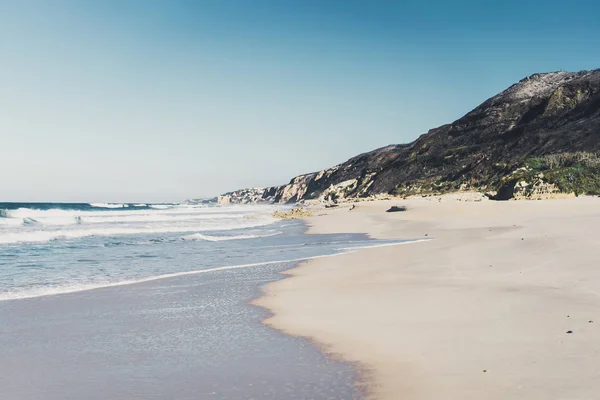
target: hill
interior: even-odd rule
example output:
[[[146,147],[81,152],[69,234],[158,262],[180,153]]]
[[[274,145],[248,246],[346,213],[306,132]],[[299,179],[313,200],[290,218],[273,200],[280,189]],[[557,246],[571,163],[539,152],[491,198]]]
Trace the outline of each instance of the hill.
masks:
[[[560,193],[600,194],[600,70],[575,72],[556,72],[531,75],[498,94],[454,122],[431,130],[409,144],[392,145],[359,155],[329,169],[292,178],[289,184],[275,187],[237,191],[220,196],[220,202],[292,202],[315,199],[326,201],[368,197],[383,194],[399,195],[432,194],[463,190],[485,191],[493,199],[507,199],[515,197],[539,198],[550,197]]]

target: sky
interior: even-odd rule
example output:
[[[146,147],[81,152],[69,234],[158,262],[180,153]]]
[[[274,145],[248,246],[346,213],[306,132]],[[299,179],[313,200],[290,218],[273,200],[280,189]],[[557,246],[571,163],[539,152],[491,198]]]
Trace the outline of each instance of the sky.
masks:
[[[600,1],[536,1],[246,0],[70,0],[0,0],[0,201],[179,201],[189,198],[208,197],[239,188],[283,184],[296,175],[331,167],[357,154],[390,144],[410,142],[430,129],[454,121],[491,96],[532,73],[562,70],[575,71],[600,68],[600,22]]]

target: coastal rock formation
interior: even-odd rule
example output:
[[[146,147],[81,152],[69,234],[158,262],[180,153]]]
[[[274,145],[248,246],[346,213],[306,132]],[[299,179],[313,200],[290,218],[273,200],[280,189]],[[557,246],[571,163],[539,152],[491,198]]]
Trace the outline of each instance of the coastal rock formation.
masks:
[[[263,189],[253,195],[244,194],[248,189],[228,194],[218,201],[227,201],[292,203],[304,200],[317,200],[325,202],[365,198],[383,194],[399,196],[433,194],[465,190],[501,192],[507,184],[506,178],[535,159],[559,155],[595,154],[600,151],[600,70],[573,73],[557,72],[531,75],[483,103],[457,121],[431,130],[409,144],[392,145],[359,155],[330,169],[295,177],[288,185]],[[542,197],[560,192],[600,194],[600,168],[587,163],[562,165],[560,173],[552,169],[551,163],[545,163],[543,168],[536,171],[548,175],[537,183],[531,182],[535,190],[523,190],[521,186],[511,193],[537,194]]]
[[[286,212],[284,211],[277,211],[273,213],[273,217],[275,218],[284,219],[299,219],[313,216],[313,213],[309,210],[302,208],[295,208],[291,210]]]
[[[301,199],[306,198],[309,187],[310,182],[314,180],[316,174],[306,174],[293,178],[289,184],[275,189],[274,201],[280,203],[289,203],[296,202]]]
[[[245,204],[268,203],[275,201],[274,196],[276,188],[249,188],[231,192],[218,196],[217,201],[218,203],[223,205],[234,204]]]

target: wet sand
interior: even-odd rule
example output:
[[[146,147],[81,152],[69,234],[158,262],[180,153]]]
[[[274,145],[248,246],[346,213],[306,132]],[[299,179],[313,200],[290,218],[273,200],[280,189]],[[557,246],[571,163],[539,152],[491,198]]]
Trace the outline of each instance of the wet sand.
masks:
[[[429,241],[405,245],[366,249],[332,258],[312,260],[288,272],[291,278],[269,284],[259,303],[276,314],[265,322],[289,334],[309,338],[349,361],[360,363],[367,372],[371,399],[584,399],[597,398],[600,391],[600,252],[600,199],[588,197],[546,201],[498,202],[485,201],[475,202],[451,197],[360,203],[351,212],[347,206],[325,211],[327,215],[308,219],[312,233],[365,232],[376,238],[433,239]],[[407,212],[385,213],[391,205],[406,205]]]

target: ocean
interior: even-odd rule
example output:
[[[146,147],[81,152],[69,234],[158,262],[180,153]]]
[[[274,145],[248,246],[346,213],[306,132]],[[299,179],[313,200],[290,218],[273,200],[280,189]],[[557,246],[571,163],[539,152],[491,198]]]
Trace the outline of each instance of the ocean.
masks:
[[[354,366],[326,357],[305,339],[288,337],[260,323],[269,313],[249,304],[265,284],[282,278],[281,272],[306,259],[328,256],[364,247],[395,243],[372,240],[361,234],[307,235],[302,221],[273,219],[272,213],[281,207],[262,205],[221,206],[213,204],[84,203],[0,203],[0,398],[21,400],[116,399],[357,399],[361,396],[355,385],[358,377]]]

